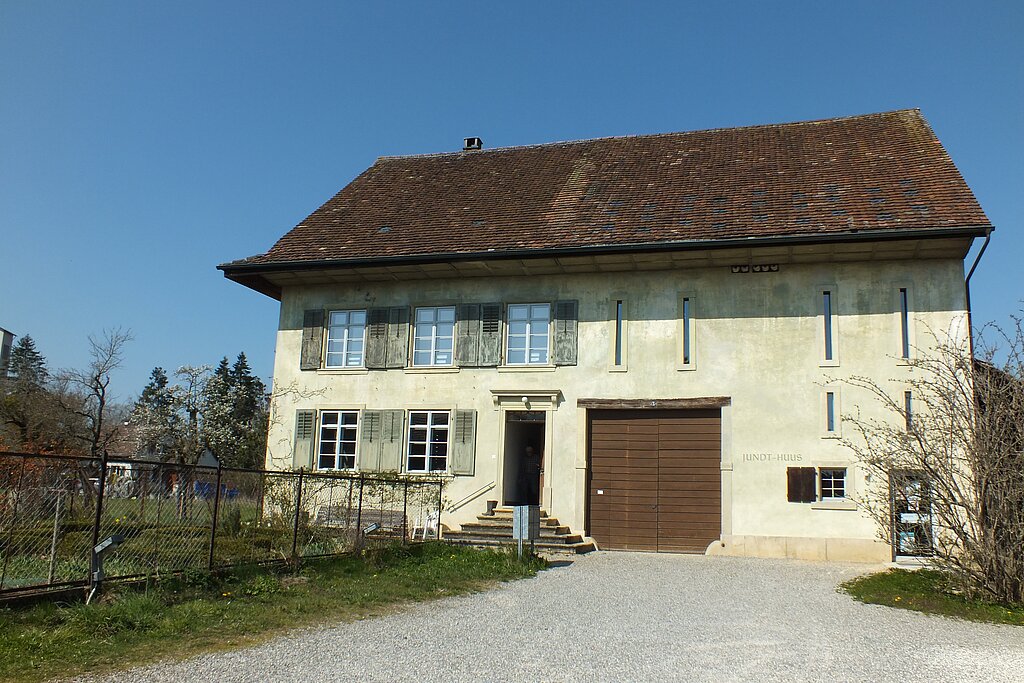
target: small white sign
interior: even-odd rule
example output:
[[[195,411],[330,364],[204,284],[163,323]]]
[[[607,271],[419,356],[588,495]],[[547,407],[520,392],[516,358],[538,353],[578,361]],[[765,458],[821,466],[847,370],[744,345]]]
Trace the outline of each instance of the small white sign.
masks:
[[[600,495],[604,494],[604,490],[603,489],[599,489],[598,491],[597,489],[597,494]]]

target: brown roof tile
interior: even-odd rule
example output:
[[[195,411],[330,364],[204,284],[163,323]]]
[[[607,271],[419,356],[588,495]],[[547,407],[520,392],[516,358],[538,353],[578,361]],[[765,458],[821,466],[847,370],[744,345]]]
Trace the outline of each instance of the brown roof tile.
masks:
[[[990,227],[990,223],[952,161],[918,110],[901,111],[808,122],[580,141],[441,154],[381,158],[277,242],[269,252],[228,266],[418,256],[516,252],[547,249],[681,243],[752,237],[826,235],[879,230],[913,231],[932,228]]]

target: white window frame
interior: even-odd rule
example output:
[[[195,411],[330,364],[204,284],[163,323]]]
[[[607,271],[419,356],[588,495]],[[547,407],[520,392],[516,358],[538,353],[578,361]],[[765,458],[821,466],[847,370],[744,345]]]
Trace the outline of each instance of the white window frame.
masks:
[[[414,309],[412,324],[412,367],[453,367],[455,360],[456,306],[421,306]],[[451,335],[438,334],[438,325],[449,323],[438,319],[440,311],[451,311]],[[430,336],[422,336],[418,334],[419,324],[431,324]],[[433,321],[419,322],[420,312],[433,311]],[[430,363],[417,362],[417,354],[428,352]],[[438,340],[448,340],[449,349],[438,349]],[[417,350],[419,341],[429,341],[429,349]],[[437,362],[438,355],[448,353],[449,359],[447,363]]]
[[[367,311],[363,309],[341,309],[329,311],[327,323],[324,367],[328,369],[365,368],[366,339],[368,324]],[[353,342],[358,340],[351,333],[351,329],[358,326],[362,326],[362,335],[358,339],[361,349],[359,353],[358,363],[349,363],[350,347]],[[332,324],[335,314],[345,314],[349,321],[343,324],[337,325]],[[350,322],[353,313],[361,313],[364,321],[360,324]],[[332,355],[340,355],[342,359],[342,364],[331,364],[330,359]],[[330,351],[332,342],[341,342],[342,351]],[[341,332],[340,338],[335,336],[336,329]]]
[[[820,395],[821,435],[822,438],[838,439],[842,437],[841,398],[841,387],[837,385],[826,385],[822,390]],[[831,393],[833,398],[832,405],[833,430],[829,431],[829,412],[828,397]]]
[[[317,415],[316,436],[315,464],[317,470],[355,470],[358,464],[359,429],[361,425],[360,410],[333,410],[320,410]],[[326,455],[334,459],[334,467],[325,467],[321,465],[321,458]],[[335,438],[327,441],[324,440],[324,428],[333,428],[335,432]],[[323,444],[329,442],[334,444],[333,453],[327,454],[322,452]],[[339,466],[341,457],[352,458],[352,466]],[[355,423],[350,425],[342,424],[343,416],[354,416]],[[324,417],[329,415],[337,416],[337,421],[332,424],[325,424]],[[352,443],[352,454],[342,453],[342,447],[346,443]],[[352,439],[345,439],[341,438],[343,429],[351,429]]]
[[[426,410],[409,410],[407,416],[407,422],[405,452],[405,470],[409,473],[429,474],[434,473],[447,473],[450,466],[452,432],[453,432],[453,410]],[[439,446],[443,444],[444,448],[444,458],[445,462],[443,468],[431,468],[430,460],[440,456],[431,456],[431,445]],[[416,414],[424,414],[428,417],[425,425],[415,425],[413,421]],[[424,458],[423,468],[413,468],[409,461],[413,458]],[[413,429],[420,430],[426,430],[425,440],[413,439]],[[446,415],[446,422],[442,425],[433,424],[435,415]],[[424,453],[413,455],[412,450],[414,445],[424,445]],[[435,437],[435,433],[443,430],[445,434],[443,441]]]
[[[896,282],[893,288],[896,356],[898,365],[910,365],[916,357],[916,342],[914,289],[906,282]],[[906,338],[903,333],[904,322],[903,307],[904,302],[903,295],[904,290],[906,295]],[[904,355],[904,343],[907,348],[907,356]]]
[[[505,341],[505,364],[509,366],[544,366],[551,365],[552,325],[552,304],[548,302],[538,302],[534,303],[522,303],[508,304],[506,308]],[[513,308],[526,308],[526,334],[511,334],[512,314]],[[525,345],[523,349],[515,349],[524,353],[524,362],[513,362],[508,359],[511,353],[510,342],[513,337],[523,337]],[[543,332],[534,332],[533,307],[545,306],[547,310],[547,317]],[[533,340],[542,336],[546,337],[546,343],[543,360],[531,361],[531,355],[533,348]]]
[[[853,511],[857,510],[855,495],[854,466],[850,463],[839,460],[825,460],[811,464],[815,467],[816,483],[816,493],[817,501],[811,504],[811,509],[822,510],[838,510]],[[827,471],[844,471],[843,483],[843,497],[823,497],[823,473]]]
[[[839,295],[839,289],[835,283],[820,284],[816,289],[817,305],[817,335],[819,354],[819,367],[838,367],[840,363],[840,346],[839,342],[840,324],[837,306]],[[827,358],[827,340],[831,341],[831,358]],[[829,310],[825,310],[825,296],[828,292]],[[826,336],[826,327],[829,331]]]
[[[678,333],[676,363],[676,369],[680,371],[692,371],[696,369],[696,308],[694,291],[680,291],[677,296],[679,329]]]
[[[848,493],[849,489],[848,485],[849,471],[847,467],[818,467],[818,497],[819,501],[824,503],[845,501],[849,498]],[[833,482],[829,488],[831,494],[826,496],[826,472],[831,473],[842,473],[841,479],[831,475],[829,479]],[[842,495],[834,495],[837,488],[841,488]]]

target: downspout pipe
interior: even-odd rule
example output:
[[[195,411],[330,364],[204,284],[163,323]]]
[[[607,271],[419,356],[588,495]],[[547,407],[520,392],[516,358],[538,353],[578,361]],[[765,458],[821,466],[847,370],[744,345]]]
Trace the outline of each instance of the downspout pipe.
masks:
[[[970,281],[982,258],[991,240],[991,230],[986,231],[985,240],[968,273],[965,280],[966,306],[969,340],[969,345],[972,362],[974,361],[974,343],[973,332],[972,309],[970,287]]]

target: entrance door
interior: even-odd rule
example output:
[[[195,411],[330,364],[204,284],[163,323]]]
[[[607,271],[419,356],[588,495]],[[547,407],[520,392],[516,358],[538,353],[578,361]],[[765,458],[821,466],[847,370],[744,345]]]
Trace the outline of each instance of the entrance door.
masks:
[[[894,554],[902,556],[929,556],[933,553],[930,484],[922,472],[894,472],[891,481],[893,521],[893,536]]]
[[[540,493],[543,489],[543,471],[547,459],[545,451],[545,425],[546,413],[542,411],[506,411],[505,426],[503,476],[503,504],[508,505],[540,505]]]

